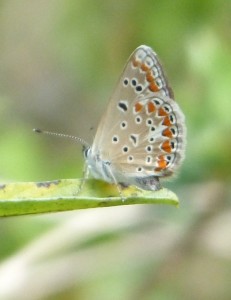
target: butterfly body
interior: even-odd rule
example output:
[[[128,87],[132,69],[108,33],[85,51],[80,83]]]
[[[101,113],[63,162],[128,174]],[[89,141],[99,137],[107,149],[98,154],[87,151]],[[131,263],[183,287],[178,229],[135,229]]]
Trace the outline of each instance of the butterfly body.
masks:
[[[184,122],[184,116],[179,106],[174,100],[173,92],[168,83],[162,67],[156,54],[150,47],[144,46],[140,46],[133,52],[128,61],[121,76],[107,108],[99,124],[92,146],[84,150],[86,162],[88,168],[93,177],[98,178],[111,183],[127,185],[134,185],[140,188],[148,190],[156,190],[160,189],[159,178],[169,177],[176,171],[183,161],[185,148],[185,140],[186,130]]]
[[[88,167],[91,174],[94,178],[100,179],[107,182],[112,183],[120,184],[124,186],[130,185],[134,185],[142,189],[151,190],[157,190],[161,187],[159,181],[158,177],[154,176],[149,176],[139,177],[135,174],[129,174],[125,173],[121,170],[117,170],[109,160],[104,160],[100,157],[100,153],[93,156],[91,152],[91,148],[85,149],[85,155]]]

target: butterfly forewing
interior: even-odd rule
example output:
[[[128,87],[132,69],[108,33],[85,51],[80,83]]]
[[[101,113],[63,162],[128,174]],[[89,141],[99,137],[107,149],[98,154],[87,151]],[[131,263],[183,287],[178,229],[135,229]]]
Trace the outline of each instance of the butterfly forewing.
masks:
[[[173,99],[173,94],[157,56],[152,49],[146,46],[139,46],[132,54],[127,63],[109,103],[106,111],[102,118],[96,133],[92,148],[92,155],[99,155],[102,160],[110,163],[112,172],[126,174],[129,184],[129,177],[164,176],[168,176],[172,174],[183,159],[185,143],[185,134],[184,117],[178,105]]]

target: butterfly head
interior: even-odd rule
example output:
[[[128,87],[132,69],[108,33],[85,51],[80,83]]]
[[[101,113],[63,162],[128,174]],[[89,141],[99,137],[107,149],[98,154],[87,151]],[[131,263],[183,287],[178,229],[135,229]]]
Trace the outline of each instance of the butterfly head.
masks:
[[[91,151],[91,147],[87,145],[83,145],[82,151],[83,153],[84,159],[87,160],[89,156]]]

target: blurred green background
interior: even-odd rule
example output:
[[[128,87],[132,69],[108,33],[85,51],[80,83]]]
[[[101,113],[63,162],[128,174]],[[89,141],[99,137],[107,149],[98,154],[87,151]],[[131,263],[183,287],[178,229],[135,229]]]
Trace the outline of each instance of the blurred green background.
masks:
[[[164,65],[178,102],[185,114],[188,131],[186,158],[177,179],[163,184],[178,194],[181,204],[179,209],[161,206],[134,206],[109,208],[72,212],[0,219],[0,299],[81,299],[86,300],[103,299],[158,299],[163,300],[174,299],[231,299],[231,211],[230,207],[231,133],[231,1],[209,0],[182,1],[121,0],[115,1],[51,0],[47,1],[9,0],[0,2],[0,182],[35,181],[81,177],[83,165],[81,146],[71,141],[45,136],[36,136],[31,129],[37,127],[79,136],[91,142],[98,123],[125,63],[132,51],[141,44],[149,45],[158,53]]]

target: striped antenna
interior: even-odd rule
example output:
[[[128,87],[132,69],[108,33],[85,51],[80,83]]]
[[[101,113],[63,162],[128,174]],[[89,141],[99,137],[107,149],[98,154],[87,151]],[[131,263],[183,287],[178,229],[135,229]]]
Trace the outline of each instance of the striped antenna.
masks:
[[[54,136],[66,138],[71,139],[77,141],[83,145],[83,146],[87,148],[91,146],[85,141],[81,138],[80,137],[76,137],[74,136],[61,133],[52,132],[44,130],[42,130],[38,128],[32,130],[35,132],[41,134],[53,135]]]

